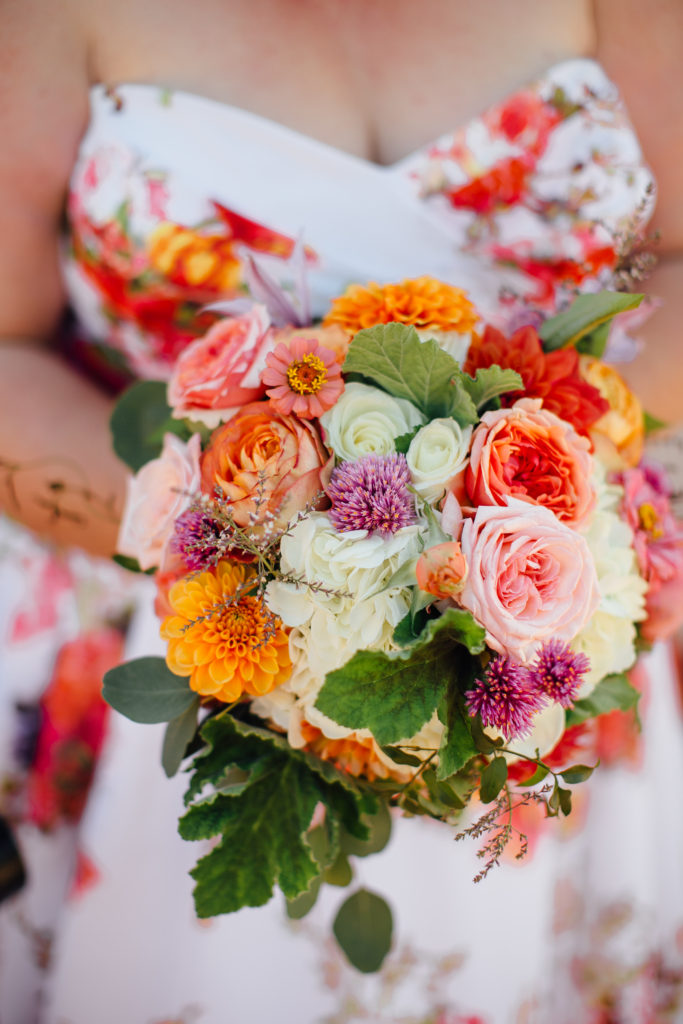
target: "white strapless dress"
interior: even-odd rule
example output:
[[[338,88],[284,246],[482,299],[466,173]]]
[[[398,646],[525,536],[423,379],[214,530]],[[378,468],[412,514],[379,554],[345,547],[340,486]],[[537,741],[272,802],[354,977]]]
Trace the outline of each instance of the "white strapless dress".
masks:
[[[328,887],[304,921],[288,922],[280,894],[265,907],[201,922],[194,917],[189,872],[200,847],[181,841],[176,831],[185,779],[165,780],[160,765],[161,731],[114,718],[79,841],[92,875],[63,905],[47,991],[39,1013],[29,1006],[6,950],[0,960],[0,1024],[194,1024],[350,1024],[361,1021],[430,1024],[640,1024],[683,1020],[683,814],[675,793],[683,771],[683,731],[676,673],[669,649],[661,644],[642,661],[648,682],[642,738],[592,778],[569,821],[535,827],[531,853],[523,863],[505,863],[477,886],[475,849],[435,822],[397,819],[388,849],[355,865],[355,882],[382,893],[395,911],[395,946],[378,976],[362,976],[348,966],[330,938],[332,919],[345,894]],[[245,253],[257,252],[277,274],[295,238],[308,245],[313,301],[317,313],[351,281],[387,281],[429,274],[467,289],[485,317],[505,328],[556,305],[569,288],[596,288],[607,278],[613,233],[644,212],[650,175],[613,86],[591,60],[565,63],[468,124],[389,167],[376,166],[254,115],[192,95],[133,85],[92,92],[92,118],[71,183],[65,274],[81,330],[95,343],[102,362],[125,360],[139,376],[167,376],[169,363],[191,334],[189,312],[239,286]],[[128,640],[128,657],[161,652],[150,590],[142,580],[139,607]]]

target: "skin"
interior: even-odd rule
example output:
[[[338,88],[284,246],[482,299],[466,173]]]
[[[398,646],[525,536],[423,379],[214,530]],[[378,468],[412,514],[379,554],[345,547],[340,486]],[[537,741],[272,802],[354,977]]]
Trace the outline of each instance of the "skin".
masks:
[[[62,543],[76,543],[98,554],[113,552],[117,519],[76,494],[84,485],[120,509],[125,471],[111,453],[107,425],[111,402],[41,341],[53,334],[66,300],[57,260],[59,225],[68,179],[88,117],[88,89],[94,82],[149,82],[180,88],[247,109],[378,164],[393,162],[460,124],[561,60],[575,56],[596,56],[622,91],[660,188],[656,220],[663,237],[658,268],[647,287],[666,301],[647,327],[648,355],[628,370],[647,406],[669,420],[683,417],[679,409],[683,362],[675,357],[683,302],[683,204],[677,199],[683,153],[683,4],[678,0],[551,0],[420,0],[200,0],[56,0],[0,0],[0,435],[0,456],[26,465],[47,454],[53,462],[21,471],[14,479],[19,512],[0,470],[0,505],[38,531]],[[80,519],[56,518],[35,499],[57,475],[71,486],[66,504]]]

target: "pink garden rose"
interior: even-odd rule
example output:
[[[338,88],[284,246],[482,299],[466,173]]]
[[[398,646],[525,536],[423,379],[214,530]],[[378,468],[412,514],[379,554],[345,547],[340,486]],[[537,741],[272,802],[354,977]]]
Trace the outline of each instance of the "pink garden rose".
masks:
[[[172,536],[175,520],[188,507],[192,493],[199,492],[200,480],[199,460],[201,448],[200,436],[196,434],[185,444],[174,434],[166,433],[161,455],[144,465],[128,482],[127,499],[118,539],[117,549],[119,553],[136,559],[143,570],[160,566],[167,543]]]
[[[266,365],[266,355],[274,348],[274,334],[270,327],[270,320],[264,307],[255,305],[247,314],[220,320],[206,334],[189,345],[178,358],[168,385],[168,400],[175,418],[189,418],[213,427],[244,405],[263,397],[266,390],[259,377]]]
[[[571,425],[543,408],[540,399],[521,399],[511,408],[485,413],[473,436],[469,463],[465,480],[467,492],[474,505],[505,505],[509,496],[548,508],[562,521],[573,528],[582,525],[594,507],[595,495],[590,479],[592,468],[589,441],[577,433]]]
[[[683,620],[683,525],[674,517],[670,502],[668,487],[661,473],[653,466],[642,464],[635,468],[626,470],[617,477],[625,489],[620,512],[634,531],[634,544],[640,572],[649,585],[646,600],[647,620],[640,626],[643,637],[649,641],[665,638],[675,631]]]
[[[438,544],[428,549],[419,556],[416,566],[416,574],[418,585],[422,590],[442,599],[451,598],[462,591],[467,574],[467,564],[462,552],[460,543],[454,541]]]
[[[586,624],[597,607],[599,599],[597,572],[585,538],[561,522],[548,509],[509,498],[507,506],[481,506],[473,519],[464,522],[460,544],[470,570],[459,600],[486,629],[488,644],[495,650],[525,664],[531,661],[543,641],[553,639],[570,642]]]

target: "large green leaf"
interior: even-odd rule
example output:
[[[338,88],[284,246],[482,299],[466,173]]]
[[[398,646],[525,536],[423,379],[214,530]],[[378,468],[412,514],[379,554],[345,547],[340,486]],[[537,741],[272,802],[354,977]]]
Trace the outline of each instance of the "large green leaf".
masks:
[[[361,889],[348,898],[339,910],[333,925],[335,937],[351,964],[364,974],[378,971],[391,947],[393,926],[391,910],[381,897],[365,889]]]
[[[568,309],[547,320],[541,325],[539,332],[545,352],[575,345],[583,338],[587,336],[612,319],[617,314],[637,307],[645,296],[641,294],[632,294],[617,292],[602,291],[597,293],[578,296]]]
[[[421,341],[414,328],[400,323],[389,323],[360,331],[351,342],[343,367],[345,373],[360,375],[395,397],[409,400],[429,418],[452,416],[463,425],[477,422],[476,408],[461,383],[462,376],[459,364],[432,339]]]
[[[226,711],[208,720],[200,731],[209,748],[194,760],[194,773],[186,799],[190,806],[180,822],[181,836],[191,840],[221,837],[211,852],[200,860],[191,874],[196,881],[195,904],[200,917],[235,911],[244,905],[259,906],[269,899],[276,883],[289,901],[306,892],[312,895],[318,879],[333,868],[339,859],[341,826],[361,839],[368,839],[368,828],[363,818],[376,810],[378,800],[349,777],[328,764],[289,747],[285,738],[257,725],[236,720]],[[321,802],[325,807],[325,829],[309,829],[314,810]],[[240,784],[222,786],[236,768],[240,770]],[[292,908],[293,913],[303,913],[309,901],[304,900]]]
[[[629,710],[636,707],[641,694],[632,686],[625,674],[617,674],[605,677],[597,685],[589,696],[576,702],[573,708],[566,712],[566,726],[572,726],[616,709]]]
[[[124,663],[106,673],[103,682],[103,697],[117,711],[136,722],[148,724],[171,721],[181,715],[196,702],[196,695],[190,688],[188,678],[178,676],[171,672],[162,657],[143,657]]]
[[[455,671],[455,651],[458,644],[463,644],[476,654],[483,650],[485,633],[469,613],[460,609],[449,609],[442,617],[429,621],[417,641],[409,648],[388,653],[372,651],[359,651],[345,666],[328,674],[316,702],[318,709],[333,720],[350,729],[369,729],[380,745],[393,744],[412,736],[429,720],[440,702]]]
[[[127,389],[118,401],[111,416],[110,423],[114,450],[120,459],[135,472],[150,460],[158,457],[162,449],[164,432],[172,432],[186,438],[188,431],[183,421],[173,419],[166,398],[167,385],[160,381],[138,381]]]

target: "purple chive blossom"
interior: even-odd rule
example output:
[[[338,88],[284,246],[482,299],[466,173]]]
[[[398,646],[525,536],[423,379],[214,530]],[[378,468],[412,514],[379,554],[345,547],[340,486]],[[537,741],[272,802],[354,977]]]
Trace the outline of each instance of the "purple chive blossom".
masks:
[[[189,570],[202,571],[216,564],[219,549],[218,542],[220,535],[220,527],[209,513],[199,507],[190,507],[175,522],[171,549],[180,554]]]
[[[407,488],[411,481],[406,458],[402,453],[383,456],[369,454],[354,462],[343,462],[333,471],[328,491],[333,506],[327,514],[337,530],[343,532],[363,529],[387,536],[415,522],[414,500]]]
[[[505,657],[498,656],[491,660],[487,667],[484,680],[476,680],[474,687],[466,694],[466,701],[469,712],[473,715],[479,714],[483,725],[499,729],[509,739],[527,734],[531,729],[533,716],[545,703],[543,696],[536,689],[529,670]]]
[[[565,708],[571,708],[583,680],[582,676],[590,669],[590,663],[586,654],[573,652],[569,646],[556,638],[544,644],[531,668],[531,675],[537,690]]]

